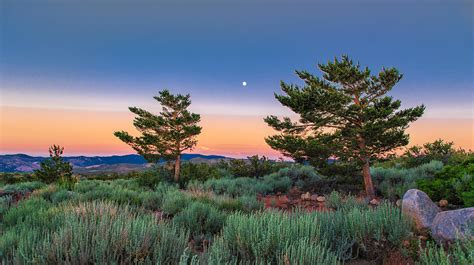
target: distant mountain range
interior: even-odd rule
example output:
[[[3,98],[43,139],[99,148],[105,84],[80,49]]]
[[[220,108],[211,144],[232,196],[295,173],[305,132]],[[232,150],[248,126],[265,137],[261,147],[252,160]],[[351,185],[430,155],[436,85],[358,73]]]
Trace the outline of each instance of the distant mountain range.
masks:
[[[91,157],[85,156],[78,156],[64,157],[64,159],[72,164],[76,173],[113,172],[122,173],[132,171],[138,171],[143,170],[151,166],[151,165],[147,163],[143,157],[139,155],[131,154],[133,155],[113,156],[95,156]],[[31,172],[40,167],[40,163],[48,157],[36,157],[23,154],[13,154],[11,155],[0,155],[0,172]],[[213,163],[223,159],[232,159],[224,156],[195,154],[182,154],[182,161]]]

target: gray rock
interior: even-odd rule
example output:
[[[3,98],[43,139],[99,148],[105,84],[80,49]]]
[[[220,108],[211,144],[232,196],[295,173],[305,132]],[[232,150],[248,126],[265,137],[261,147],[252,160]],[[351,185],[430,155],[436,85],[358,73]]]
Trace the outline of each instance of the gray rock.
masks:
[[[399,198],[396,202],[396,206],[399,207],[403,206],[402,205],[402,200],[400,199]]]
[[[307,192],[303,194],[302,193],[301,198],[303,200],[311,200],[311,194],[308,192]]]
[[[470,240],[474,240],[474,207],[461,209],[441,212],[437,214],[432,223],[431,228],[432,237],[439,243],[447,243],[451,242],[455,240],[462,240],[466,239]]]
[[[423,191],[416,189],[410,189],[404,194],[402,202],[402,212],[413,220],[416,230],[421,233],[426,233],[430,230],[433,220],[440,210]]]

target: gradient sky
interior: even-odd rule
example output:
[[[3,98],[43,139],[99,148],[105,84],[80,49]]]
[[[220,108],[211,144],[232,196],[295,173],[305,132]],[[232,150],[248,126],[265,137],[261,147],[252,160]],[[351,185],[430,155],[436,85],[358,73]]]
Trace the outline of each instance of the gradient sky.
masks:
[[[278,153],[267,147],[263,138],[273,132],[261,119],[268,114],[292,115],[275,101],[272,93],[279,92],[279,81],[298,82],[293,70],[308,70],[317,74],[316,64],[346,54],[377,72],[384,66],[396,66],[405,76],[390,94],[408,107],[423,103],[428,107],[425,116],[410,127],[411,144],[419,144],[439,138],[453,141],[460,147],[474,149],[474,67],[474,6],[472,1],[357,1],[190,1],[116,1],[108,0],[86,1],[50,1],[0,0],[0,102],[1,106],[0,153],[22,153],[46,155],[48,146],[55,143],[64,145],[67,155],[99,155],[132,153],[131,149],[113,136],[113,131],[123,129],[133,131],[132,114],[127,111],[127,106],[140,106],[156,112],[160,110],[152,98],[160,89],[167,88],[174,92],[190,93],[193,101],[191,109],[201,114],[203,130],[198,146],[193,152],[240,157],[257,153],[278,157]]]

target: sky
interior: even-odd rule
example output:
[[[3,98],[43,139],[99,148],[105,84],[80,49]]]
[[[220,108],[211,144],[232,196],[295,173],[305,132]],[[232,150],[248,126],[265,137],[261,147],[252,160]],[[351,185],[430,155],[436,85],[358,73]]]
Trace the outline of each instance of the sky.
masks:
[[[264,138],[274,133],[262,120],[266,115],[293,116],[274,99],[274,92],[280,93],[280,81],[302,84],[294,74],[294,70],[306,70],[320,75],[316,65],[346,54],[376,73],[383,67],[397,67],[405,76],[389,95],[402,101],[402,108],[424,104],[428,107],[424,116],[409,127],[410,145],[420,144],[440,138],[454,142],[458,148],[474,149],[474,7],[473,1],[349,1],[253,0],[204,1],[178,0],[174,1],[74,0],[54,1],[0,0],[0,154],[22,153],[45,156],[49,145],[58,144],[65,146],[65,155],[105,155],[134,153],[132,149],[112,135],[117,130],[134,131],[128,106],[137,106],[159,113],[160,107],[152,97],[165,87],[175,93],[190,93],[192,101],[191,110],[201,114],[203,130],[194,153],[217,154],[238,157],[259,154],[276,158],[282,156],[265,144]]]

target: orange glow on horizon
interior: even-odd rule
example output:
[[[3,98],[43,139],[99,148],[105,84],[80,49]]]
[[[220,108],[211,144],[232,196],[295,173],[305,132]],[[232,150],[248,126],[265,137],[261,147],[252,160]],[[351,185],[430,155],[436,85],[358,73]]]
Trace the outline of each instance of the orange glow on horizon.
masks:
[[[64,146],[66,155],[103,155],[126,154],[135,153],[132,149],[114,136],[113,132],[117,130],[126,130],[133,134],[136,132],[132,124],[133,114],[128,112],[84,111],[86,110],[61,110],[30,108],[7,107],[1,106],[1,130],[0,149],[1,153],[22,153],[38,155],[46,155],[48,147],[53,144],[59,144]],[[267,146],[263,138],[274,133],[263,121],[263,116],[237,116],[215,115],[202,115],[202,133],[198,139],[198,144],[193,153],[224,155],[232,157],[243,157],[255,154],[266,155],[272,158],[277,158],[282,156]],[[408,131],[411,136],[411,144],[420,144],[440,138],[449,141],[453,141],[458,148],[473,149],[473,119],[422,119],[412,124]]]

